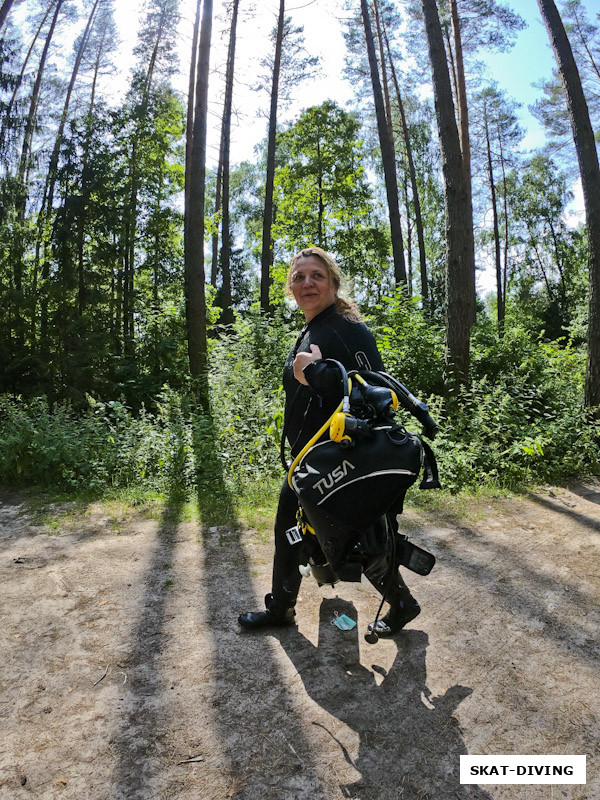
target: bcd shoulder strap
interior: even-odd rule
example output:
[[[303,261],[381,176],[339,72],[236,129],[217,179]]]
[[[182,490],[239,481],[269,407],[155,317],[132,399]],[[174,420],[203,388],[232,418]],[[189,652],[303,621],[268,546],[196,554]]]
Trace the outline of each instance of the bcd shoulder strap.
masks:
[[[441,488],[441,484],[439,480],[437,464],[435,456],[429,444],[420,437],[422,443],[424,455],[423,460],[423,477],[419,485],[419,489],[434,489]]]

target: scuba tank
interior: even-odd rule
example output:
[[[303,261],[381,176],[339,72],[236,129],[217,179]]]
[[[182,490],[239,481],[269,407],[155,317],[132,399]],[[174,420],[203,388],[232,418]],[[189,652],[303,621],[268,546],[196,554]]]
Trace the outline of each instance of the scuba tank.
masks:
[[[440,488],[435,459],[430,447],[416,434],[408,431],[394,419],[400,405],[423,423],[425,434],[433,438],[438,428],[429,415],[428,408],[395,379],[383,372],[347,371],[340,362],[331,360],[340,371],[344,397],[335,412],[302,449],[288,468],[288,482],[299,501],[298,530],[303,542],[305,566],[299,568],[303,574],[312,573],[319,584],[335,583],[339,580],[360,581],[363,566],[369,557],[386,551],[390,553],[390,570],[402,565],[420,574],[429,574],[435,562],[434,556],[411,543],[397,531],[396,515],[401,513],[406,492],[423,472],[420,489]]]

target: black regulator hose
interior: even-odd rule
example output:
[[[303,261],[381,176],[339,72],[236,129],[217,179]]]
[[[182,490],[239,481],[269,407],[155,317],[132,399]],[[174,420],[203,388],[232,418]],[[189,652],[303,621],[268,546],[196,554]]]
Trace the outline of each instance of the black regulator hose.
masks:
[[[382,371],[383,372],[371,372],[361,373],[368,379],[393,389],[396,393],[399,403],[413,416],[423,425],[425,435],[429,438],[433,440],[438,431],[438,426],[429,414],[429,409],[427,405],[416,397],[402,384],[390,375]]]

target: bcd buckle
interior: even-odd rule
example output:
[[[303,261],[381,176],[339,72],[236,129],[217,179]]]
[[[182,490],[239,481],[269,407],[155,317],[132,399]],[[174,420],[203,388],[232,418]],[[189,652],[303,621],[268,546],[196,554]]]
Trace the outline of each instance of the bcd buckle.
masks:
[[[290,545],[294,545],[298,544],[302,542],[302,535],[298,527],[299,526],[294,526],[285,531],[286,537]]]

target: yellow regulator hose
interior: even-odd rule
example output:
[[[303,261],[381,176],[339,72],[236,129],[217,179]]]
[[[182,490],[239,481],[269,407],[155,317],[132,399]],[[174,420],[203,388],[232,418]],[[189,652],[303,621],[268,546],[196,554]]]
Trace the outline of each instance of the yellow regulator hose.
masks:
[[[348,379],[348,393],[339,404],[331,416],[307,443],[298,454],[293,461],[288,472],[288,484],[293,490],[292,479],[293,473],[304,454],[314,445],[330,426],[332,420],[339,411],[349,412],[349,395],[352,389],[352,381],[350,377]]]

